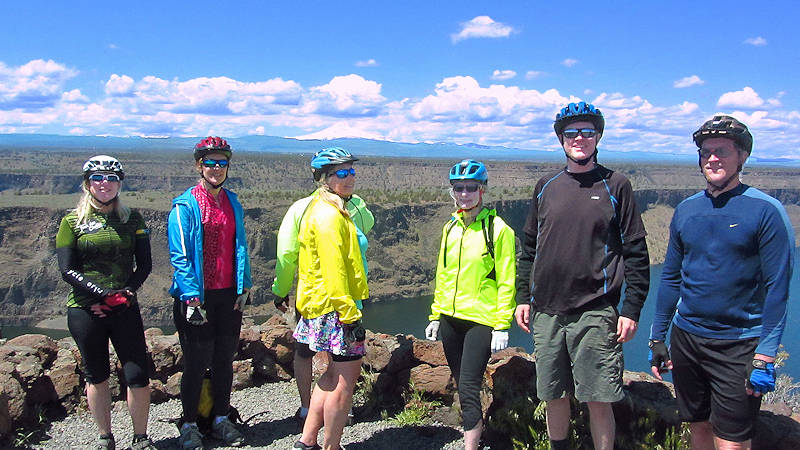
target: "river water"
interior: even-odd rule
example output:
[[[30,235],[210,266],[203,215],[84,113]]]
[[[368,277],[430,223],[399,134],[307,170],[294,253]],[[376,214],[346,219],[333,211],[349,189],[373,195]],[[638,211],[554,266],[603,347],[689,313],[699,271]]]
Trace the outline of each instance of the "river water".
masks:
[[[364,312],[364,322],[366,327],[372,330],[392,334],[412,334],[417,337],[424,337],[424,330],[428,323],[432,295],[388,302],[365,303]],[[662,269],[662,265],[653,265],[651,269],[651,289],[640,317],[639,330],[633,339],[624,345],[625,369],[649,373],[648,350],[647,343],[655,308],[656,297]],[[800,248],[795,248],[795,267],[789,299],[787,321],[782,342],[786,350],[790,355],[785,367],[779,369],[779,373],[785,373],[800,381],[800,268]],[[533,347],[531,335],[525,333],[514,324],[510,332],[510,346],[524,347],[530,353]]]

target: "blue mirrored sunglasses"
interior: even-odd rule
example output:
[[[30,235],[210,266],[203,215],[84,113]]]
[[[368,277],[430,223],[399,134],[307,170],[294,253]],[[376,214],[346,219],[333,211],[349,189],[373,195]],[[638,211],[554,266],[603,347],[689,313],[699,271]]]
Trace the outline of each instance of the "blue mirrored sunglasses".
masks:
[[[590,138],[594,137],[597,133],[596,129],[589,128],[581,129],[577,129],[571,128],[573,129],[567,129],[563,130],[564,137],[572,139],[576,138],[580,134],[584,138]]]
[[[104,180],[110,182],[120,182],[120,177],[115,174],[104,174],[97,173],[89,175],[89,181],[100,182]]]
[[[341,169],[337,170],[334,172],[338,178],[343,179],[347,178],[350,175],[354,176],[357,174],[356,173],[355,169],[351,167],[352,168],[346,169]]]
[[[203,159],[202,163],[204,167],[212,168],[214,167],[227,168],[230,162],[226,159],[214,160],[216,159]]]

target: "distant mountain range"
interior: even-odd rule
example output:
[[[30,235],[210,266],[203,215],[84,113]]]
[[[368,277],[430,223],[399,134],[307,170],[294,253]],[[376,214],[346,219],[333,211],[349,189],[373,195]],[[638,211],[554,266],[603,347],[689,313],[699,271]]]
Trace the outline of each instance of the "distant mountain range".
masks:
[[[491,160],[562,161],[564,157],[561,152],[529,150],[469,143],[461,145],[446,143],[403,143],[357,138],[345,138],[325,140],[302,140],[271,136],[252,135],[227,139],[233,148],[244,151],[309,154],[327,146],[341,146],[358,155],[413,158],[469,158]],[[104,150],[115,151],[144,151],[185,150],[191,148],[201,138],[197,137],[123,137],[101,136],[71,136],[47,134],[0,134],[0,148],[63,151],[85,151],[89,149],[99,152]],[[684,164],[696,164],[696,155],[647,152],[616,152],[600,147],[601,161]],[[749,164],[785,166],[800,167],[800,160],[783,159],[760,159],[752,157]]]

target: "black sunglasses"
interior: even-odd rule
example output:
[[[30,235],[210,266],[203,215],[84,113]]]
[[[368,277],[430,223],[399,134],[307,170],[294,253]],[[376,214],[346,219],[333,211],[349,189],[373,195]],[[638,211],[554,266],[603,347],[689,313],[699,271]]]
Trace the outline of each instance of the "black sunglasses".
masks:
[[[590,138],[594,137],[598,132],[594,129],[590,128],[580,129],[576,129],[567,129],[563,130],[564,137],[572,139],[576,138],[580,134],[584,138]]]
[[[452,186],[452,188],[454,192],[467,192],[472,193],[476,192],[479,188],[479,184],[456,184]]]

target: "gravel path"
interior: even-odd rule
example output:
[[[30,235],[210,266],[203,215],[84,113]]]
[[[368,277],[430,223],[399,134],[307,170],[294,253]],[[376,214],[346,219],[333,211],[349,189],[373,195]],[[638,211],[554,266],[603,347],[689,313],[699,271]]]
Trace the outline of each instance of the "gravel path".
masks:
[[[256,448],[289,450],[301,433],[293,418],[299,400],[294,381],[267,384],[234,392],[232,396],[232,404],[238,408],[243,419],[253,417],[246,432],[247,444],[244,448]],[[387,449],[463,449],[463,442],[461,430],[439,424],[409,427],[399,427],[386,420],[370,419],[345,428],[342,443],[346,450]],[[91,416],[88,412],[82,412],[50,424],[45,431],[49,438],[38,443],[34,448],[51,449],[82,448],[94,447],[98,433]],[[178,428],[167,420],[180,416],[180,400],[172,400],[151,406],[148,433],[158,449],[177,449]],[[132,431],[127,410],[123,402],[118,402],[112,413],[112,428],[119,448],[127,448],[131,443]],[[220,442],[209,438],[205,442],[205,448],[224,448]]]

